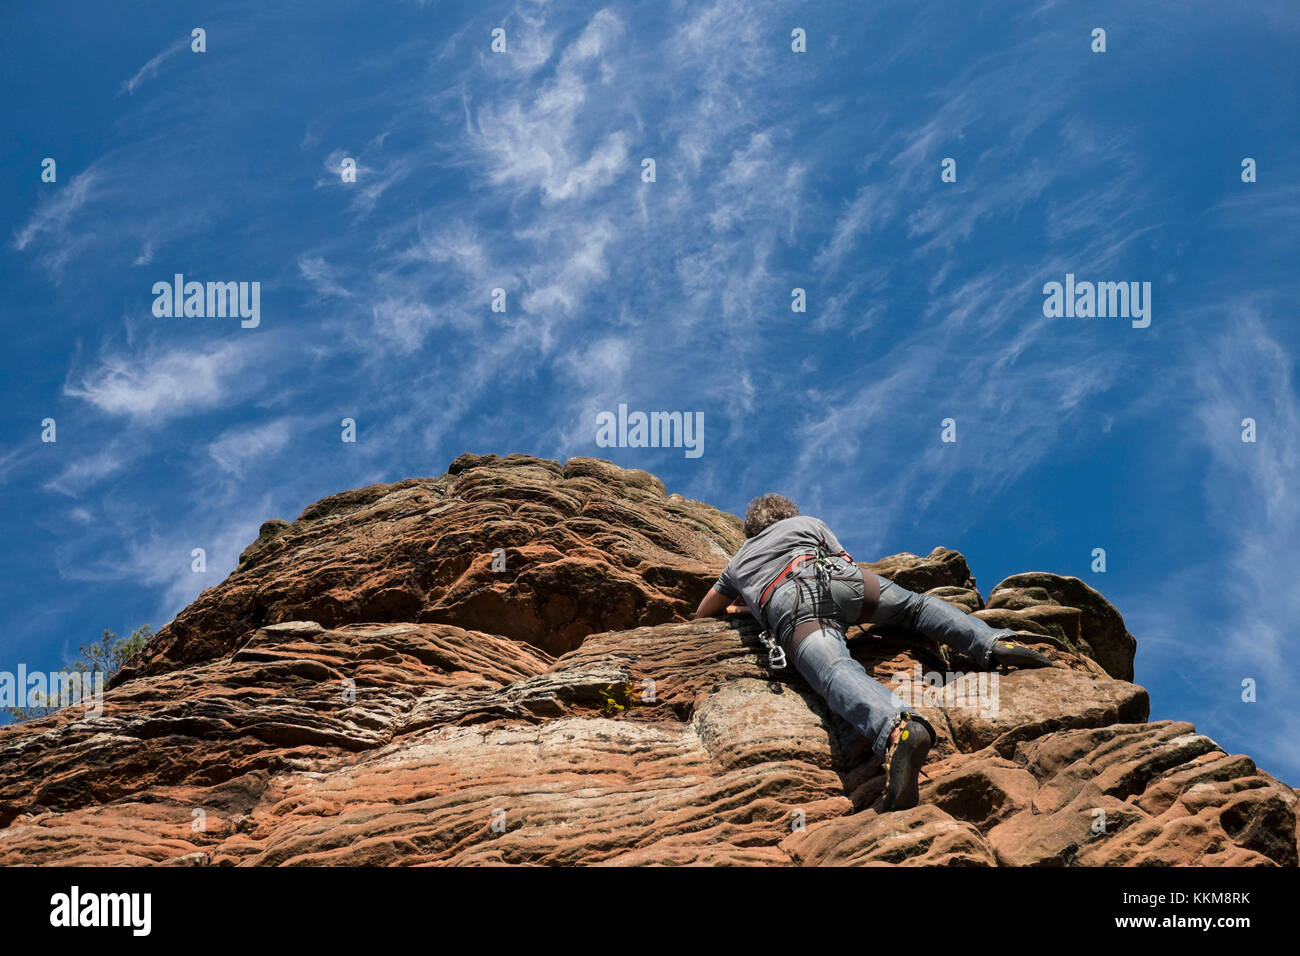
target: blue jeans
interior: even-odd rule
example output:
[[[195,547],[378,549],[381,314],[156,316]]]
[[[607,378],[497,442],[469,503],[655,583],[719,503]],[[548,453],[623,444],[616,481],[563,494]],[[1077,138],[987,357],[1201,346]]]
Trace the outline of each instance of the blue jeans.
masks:
[[[796,668],[833,711],[860,731],[871,743],[875,753],[884,756],[890,734],[906,707],[904,701],[875,679],[848,653],[844,633],[848,626],[859,622],[863,607],[863,586],[860,576],[854,581],[855,566],[838,558],[829,585],[818,581],[813,572],[798,573],[771,593],[766,612],[772,635],[785,647]],[[880,590],[879,603],[866,621],[875,624],[900,626],[953,648],[972,658],[980,668],[987,668],[994,640],[1016,632],[996,628],[940,599],[912,592],[877,574]],[[799,640],[789,649],[796,626],[802,624]],[[819,625],[805,635],[812,621]]]

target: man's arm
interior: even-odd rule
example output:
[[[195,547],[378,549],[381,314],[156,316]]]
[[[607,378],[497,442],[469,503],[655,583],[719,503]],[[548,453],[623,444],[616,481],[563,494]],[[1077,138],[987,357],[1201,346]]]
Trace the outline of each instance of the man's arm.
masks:
[[[704,597],[700,603],[694,615],[696,619],[708,617],[718,617],[731,613],[739,613],[747,611],[746,607],[731,604],[731,597],[718,590],[715,585]]]

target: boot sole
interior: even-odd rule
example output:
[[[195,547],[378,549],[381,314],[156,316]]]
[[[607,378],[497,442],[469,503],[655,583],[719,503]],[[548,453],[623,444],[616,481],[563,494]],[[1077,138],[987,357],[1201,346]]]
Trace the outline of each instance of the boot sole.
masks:
[[[1015,667],[1021,669],[1027,669],[1051,667],[1051,660],[1031,648],[1026,647],[1019,641],[1015,641],[1016,646],[1005,656],[999,660],[990,655],[990,664],[994,667]]]
[[[883,807],[886,813],[915,807],[919,802],[919,776],[920,770],[933,744],[932,740],[909,749],[906,754],[895,755],[902,758],[902,763],[896,770],[892,768],[888,771],[888,780]],[[907,780],[896,793],[891,793],[892,784],[899,779]]]
[[[1012,651],[1014,656],[1010,659],[1005,658],[994,662],[995,666],[1008,667],[1014,667],[1020,669],[1032,669],[1050,667],[1052,662],[1047,658],[1015,655]]]

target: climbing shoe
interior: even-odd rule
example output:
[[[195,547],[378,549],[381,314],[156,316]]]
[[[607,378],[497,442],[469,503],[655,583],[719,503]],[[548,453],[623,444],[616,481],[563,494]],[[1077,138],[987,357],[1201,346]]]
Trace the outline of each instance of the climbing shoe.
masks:
[[[994,643],[989,660],[990,666],[1011,666],[1019,668],[1036,668],[1050,666],[1050,660],[1038,652],[1022,644],[1010,640],[998,639]]]
[[[919,800],[918,774],[934,742],[932,734],[926,725],[904,712],[898,740],[890,747],[885,756],[885,763],[887,776],[883,804],[884,812],[908,809],[916,806]]]

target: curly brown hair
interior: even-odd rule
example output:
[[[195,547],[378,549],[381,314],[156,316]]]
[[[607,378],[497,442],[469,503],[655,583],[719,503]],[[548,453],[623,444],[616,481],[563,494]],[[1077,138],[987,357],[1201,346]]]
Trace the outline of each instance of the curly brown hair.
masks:
[[[783,519],[798,516],[800,512],[793,501],[779,494],[764,494],[750,502],[747,509],[744,525],[744,531],[747,538],[751,538],[761,533],[774,523]]]

